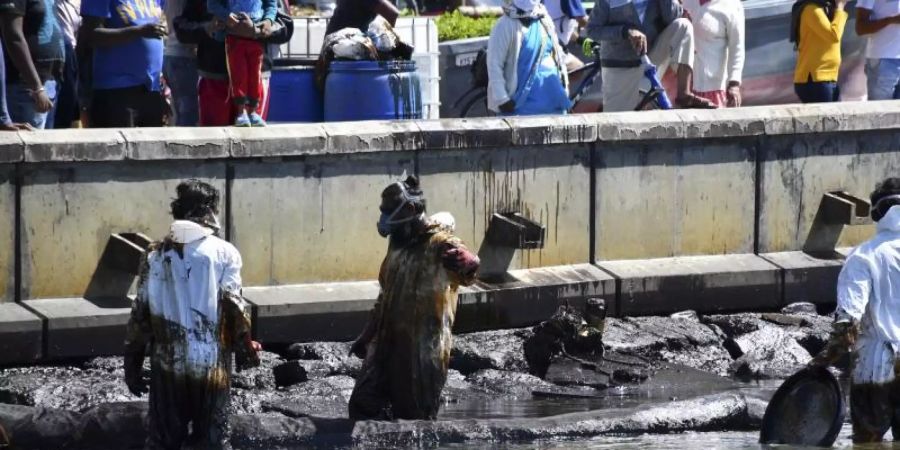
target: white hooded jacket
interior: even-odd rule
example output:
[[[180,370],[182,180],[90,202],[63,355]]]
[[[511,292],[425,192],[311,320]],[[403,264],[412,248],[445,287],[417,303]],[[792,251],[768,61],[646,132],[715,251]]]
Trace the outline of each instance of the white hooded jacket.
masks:
[[[838,303],[836,318],[838,322],[857,321],[860,325],[860,336],[855,348],[857,360],[851,376],[855,384],[888,382],[894,379],[894,362],[900,352],[900,205],[892,207],[878,223],[876,236],[858,247],[848,256],[838,279]]]
[[[168,342],[158,342],[156,346],[158,354],[168,356],[160,360],[172,366],[163,368],[172,372],[204,378],[210,370],[222,364],[218,332],[220,315],[219,308],[219,290],[240,294],[241,286],[240,270],[242,265],[241,255],[233,245],[213,235],[211,229],[189,221],[176,221],[171,225],[169,237],[176,243],[183,244],[182,255],[173,249],[166,250],[158,249],[148,255],[149,273],[137,300],[146,302],[150,314],[175,327]]]

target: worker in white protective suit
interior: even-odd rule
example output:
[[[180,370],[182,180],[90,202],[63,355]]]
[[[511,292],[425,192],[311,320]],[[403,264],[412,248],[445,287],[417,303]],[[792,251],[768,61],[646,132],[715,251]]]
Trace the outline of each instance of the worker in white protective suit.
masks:
[[[218,191],[209,184],[196,180],[188,180],[177,186],[177,197],[171,204],[174,221],[165,240],[151,245],[140,271],[138,290],[126,332],[124,373],[128,389],[137,396],[149,391],[148,433],[147,448],[164,449],[200,448],[207,449],[228,448],[228,408],[233,353],[237,370],[258,365],[259,344],[251,340],[250,311],[241,296],[241,256],[233,245],[215,235],[218,230]],[[142,368],[145,355],[150,357],[151,371],[149,380],[145,379]]]
[[[889,178],[878,185],[871,195],[871,216],[877,223],[877,233],[875,237],[859,246],[848,256],[838,279],[838,301],[833,332],[829,343],[820,355],[813,360],[813,364],[825,366],[833,364],[850,351],[853,360],[850,399],[854,443],[880,442],[891,427],[895,436],[900,436],[900,325],[900,178]]]

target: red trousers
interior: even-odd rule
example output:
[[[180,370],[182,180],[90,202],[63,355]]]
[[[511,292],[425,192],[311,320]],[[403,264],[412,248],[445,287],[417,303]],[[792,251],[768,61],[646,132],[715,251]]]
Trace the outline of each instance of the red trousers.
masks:
[[[198,86],[200,126],[228,126],[232,125],[237,115],[238,109],[230,95],[230,84],[228,80],[211,79],[201,77]],[[260,114],[264,120],[267,119],[269,102],[268,87],[268,80],[264,80],[260,83],[257,97],[260,99]]]
[[[261,102],[258,94],[261,83],[261,77],[264,47],[262,42],[228,35],[225,44],[232,100],[237,104],[249,106],[256,110]]]

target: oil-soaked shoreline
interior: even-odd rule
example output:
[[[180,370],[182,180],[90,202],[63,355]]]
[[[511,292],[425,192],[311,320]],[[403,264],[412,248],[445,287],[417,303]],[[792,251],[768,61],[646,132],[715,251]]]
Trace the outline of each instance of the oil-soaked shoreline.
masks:
[[[586,369],[567,359],[556,360],[545,381],[529,374],[521,348],[531,329],[493,331],[456,336],[449,379],[443,395],[444,404],[438,422],[349,422],[346,407],[361,361],[348,355],[348,343],[321,343],[297,344],[263,353],[263,366],[235,375],[232,388],[233,442],[236,448],[287,448],[313,445],[427,447],[460,444],[550,442],[674,432],[755,430],[776,382],[800,368],[826,343],[832,318],[815,314],[814,308],[791,306],[784,313],[705,316],[683,313],[667,317],[609,319],[603,339],[611,361],[607,375]],[[0,421],[18,447],[139,448],[142,444],[146,401],[129,394],[124,384],[120,358],[98,358],[61,365],[0,369]]]

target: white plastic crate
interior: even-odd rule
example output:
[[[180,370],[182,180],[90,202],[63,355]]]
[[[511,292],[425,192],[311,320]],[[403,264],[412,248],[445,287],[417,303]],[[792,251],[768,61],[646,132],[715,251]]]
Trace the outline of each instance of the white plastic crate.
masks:
[[[420,80],[423,103],[423,117],[426,119],[436,119],[440,118],[440,84],[439,53],[431,54],[414,54],[412,59],[415,61]]]

